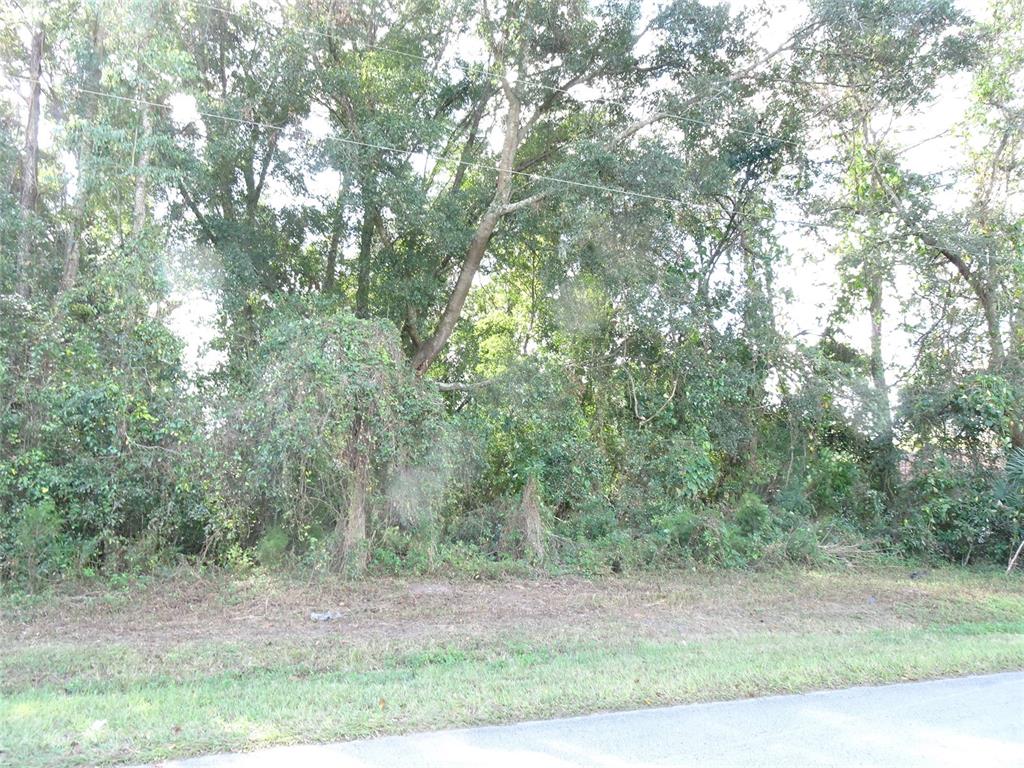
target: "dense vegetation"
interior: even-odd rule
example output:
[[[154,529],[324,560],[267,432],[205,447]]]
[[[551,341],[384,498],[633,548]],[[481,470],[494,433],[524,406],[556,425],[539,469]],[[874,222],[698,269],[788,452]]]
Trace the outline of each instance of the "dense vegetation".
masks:
[[[627,0],[381,0],[340,4],[322,0],[226,5],[188,0],[4,2],[0,164],[0,574],[28,583],[62,574],[147,569],[182,555],[239,566],[293,562],[354,572],[534,562],[598,572],[693,560],[730,566],[787,560],[806,562],[868,548],[961,562],[1009,559],[1024,533],[1024,3],[998,0],[976,20],[947,0],[812,0],[796,20],[689,0],[657,4]],[[914,144],[899,130],[950,109],[957,152],[931,152],[928,168],[908,161]],[[796,328],[812,273],[835,277],[822,328]],[[215,306],[211,344],[197,349],[207,307]]]

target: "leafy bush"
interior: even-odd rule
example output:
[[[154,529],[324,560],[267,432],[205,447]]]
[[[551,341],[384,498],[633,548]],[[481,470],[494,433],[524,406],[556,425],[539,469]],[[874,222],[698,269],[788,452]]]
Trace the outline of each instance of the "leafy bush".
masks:
[[[651,535],[636,535],[620,528],[593,539],[556,539],[559,562],[561,566],[590,576],[630,573],[649,569],[655,565],[681,562],[680,553],[666,549],[664,542]]]
[[[42,503],[60,523],[61,537],[76,556],[37,561],[50,575],[67,567],[100,564],[113,571],[128,566],[127,558],[147,560],[132,543],[144,539],[195,551],[201,546],[206,518],[202,500],[190,485],[189,445],[196,431],[198,412],[180,368],[180,343],[150,311],[147,274],[129,260],[103,269],[62,296],[54,315],[34,314],[22,317],[23,336],[4,336],[6,359],[18,366],[17,375],[0,378],[4,399],[10,404],[0,455],[0,505],[4,513],[0,531],[5,560],[25,563],[15,531],[27,520],[38,520]]]
[[[760,533],[766,529],[771,523],[772,510],[760,497],[753,493],[747,492],[742,495],[735,509],[734,518],[739,528],[745,535],[750,536]]]
[[[499,383],[476,396],[457,433],[460,448],[455,459],[464,465],[458,493],[450,501],[446,525],[458,538],[484,544],[489,539],[498,540],[505,516],[532,474],[537,477],[544,504],[559,520],[566,520],[605,504],[605,489],[609,481],[609,466],[604,454],[591,432],[574,383],[563,371],[543,365],[526,365],[507,372]],[[482,461],[475,463],[474,450],[482,452]]]
[[[8,565],[9,573],[15,579],[27,582],[31,586],[60,573],[67,567],[72,550],[62,533],[62,522],[52,499],[46,498],[41,501],[23,507],[11,531],[5,561]]]
[[[855,523],[867,530],[875,529],[882,524],[885,517],[885,506],[881,495],[872,485],[870,476],[863,459],[848,451],[823,447],[811,457],[808,465],[807,498],[817,517],[838,517]]]
[[[272,526],[266,530],[260,538],[255,548],[255,556],[260,565],[267,567],[280,566],[285,559],[289,545],[289,536],[283,528],[276,526]]]
[[[935,553],[964,563],[978,559],[1002,560],[1007,557],[1007,552],[1024,534],[1024,505],[1009,479],[1014,470],[1012,462],[1006,471],[984,466],[973,466],[955,462],[944,454],[923,458],[914,466],[914,475],[906,487],[901,507],[905,510],[897,535],[906,551],[917,554]]]
[[[693,435],[682,432],[667,435],[647,434],[630,435],[630,450],[624,458],[621,483],[615,500],[626,522],[640,530],[657,529],[664,526],[659,522],[683,509],[698,506],[707,500],[719,477],[710,440],[706,431],[697,429]]]
[[[756,494],[747,491],[731,506],[682,507],[670,514],[658,518],[657,523],[668,547],[679,550],[696,560],[712,565],[735,567],[762,562],[790,562],[811,563],[822,559],[820,543],[813,526],[799,514],[777,507],[772,507]]]
[[[950,450],[965,451],[976,454],[988,452],[992,447],[1007,439],[1014,423],[1020,423],[1024,415],[1024,383],[1010,371],[1005,374],[977,373],[958,380],[943,379],[936,382],[922,382],[909,388],[902,398],[902,417],[922,436],[922,443],[932,441]]]

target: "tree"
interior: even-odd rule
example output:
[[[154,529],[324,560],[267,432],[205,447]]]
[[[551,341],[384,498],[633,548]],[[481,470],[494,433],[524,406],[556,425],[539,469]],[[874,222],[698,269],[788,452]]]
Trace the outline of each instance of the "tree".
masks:
[[[950,3],[915,0],[870,1],[839,6],[825,1],[812,8],[818,19],[814,42],[805,55],[805,64],[816,80],[812,90],[823,96],[828,129],[834,131],[841,155],[841,192],[827,203],[844,227],[844,255],[840,268],[848,298],[860,294],[866,304],[871,330],[867,366],[874,393],[874,435],[880,484],[890,502],[897,491],[897,458],[890,392],[883,355],[886,289],[893,284],[897,264],[905,260],[904,204],[893,191],[893,180],[900,174],[892,168],[893,155],[886,142],[893,123],[932,101],[938,79],[966,65],[970,59],[970,37],[963,32],[966,20]],[[850,307],[839,305],[833,323],[841,323]]]
[[[20,179],[20,193],[21,227],[17,250],[18,262],[18,293],[27,299],[31,297],[33,280],[36,269],[32,236],[33,216],[36,209],[38,194],[39,134],[42,80],[42,61],[45,39],[45,30],[40,27],[32,31],[28,67],[28,78],[29,100]]]

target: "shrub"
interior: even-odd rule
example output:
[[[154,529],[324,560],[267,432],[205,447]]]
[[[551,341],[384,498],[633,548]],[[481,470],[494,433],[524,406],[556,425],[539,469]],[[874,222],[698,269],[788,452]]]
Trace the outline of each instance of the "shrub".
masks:
[[[46,498],[38,502],[24,506],[11,531],[11,540],[7,548],[9,556],[4,559],[8,564],[9,575],[33,587],[48,578],[61,573],[68,564],[70,548],[61,531],[62,522],[52,499]]]
[[[289,545],[289,537],[286,531],[278,526],[272,526],[263,533],[255,549],[255,556],[260,565],[267,567],[280,566],[285,559]]]
[[[630,436],[628,452],[625,457],[621,483],[615,498],[615,502],[625,523],[641,531],[664,529],[667,518],[706,503],[719,477],[710,440],[705,430],[696,430],[693,435],[683,432],[672,434],[639,434]]]
[[[153,553],[143,554],[131,543],[146,540],[146,547],[199,549],[206,521],[201,501],[189,486],[189,444],[197,432],[198,413],[180,366],[181,343],[151,313],[151,278],[130,259],[109,263],[62,295],[54,311],[20,316],[22,331],[3,338],[6,365],[17,364],[17,375],[0,376],[1,393],[8,404],[0,449],[0,540],[5,560],[20,559],[18,537],[11,532],[27,521],[38,521],[42,502],[59,523],[62,538],[75,556],[46,560],[47,573],[100,565],[112,571],[153,560]]]
[[[900,507],[903,511],[895,536],[906,552],[914,554],[935,554],[965,563],[974,560],[1005,560],[1008,551],[1024,534],[1024,507],[1015,493],[1004,470],[954,461],[946,455],[924,456],[915,466],[913,475],[900,501]]]
[[[774,563],[786,561],[812,563],[822,559],[821,546],[814,528],[807,520],[798,514],[779,507],[772,507],[756,494],[747,492],[732,506],[681,507],[674,512],[658,518],[656,522],[667,546],[699,561],[712,565],[735,567],[765,562]]]
[[[531,476],[536,477],[543,492],[543,503],[564,517],[587,508],[602,499],[609,471],[605,457],[592,435],[574,383],[564,370],[541,362],[533,364],[524,364],[505,373],[500,384],[474,398],[471,429],[479,432],[484,439],[485,462],[475,480],[478,494],[486,501],[518,497]]]
[[[649,535],[635,535],[621,528],[595,539],[556,539],[558,557],[563,566],[589,576],[596,576],[627,573],[648,569],[656,565],[680,560],[680,553],[667,550],[663,541]]]
[[[877,529],[885,520],[885,505],[881,494],[872,487],[870,475],[861,459],[850,451],[833,449],[826,446],[817,451],[811,458],[808,465],[807,498],[817,517],[838,517],[852,522],[867,530]]]
[[[736,507],[734,519],[741,532],[747,537],[764,531],[770,525],[772,512],[768,505],[756,494],[748,492],[742,495]]]

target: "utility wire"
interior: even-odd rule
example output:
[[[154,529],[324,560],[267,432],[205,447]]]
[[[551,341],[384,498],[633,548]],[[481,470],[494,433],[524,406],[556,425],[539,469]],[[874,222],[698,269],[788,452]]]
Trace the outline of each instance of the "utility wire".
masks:
[[[143,174],[165,174],[171,176],[182,176],[183,172],[181,167],[149,163],[143,166],[135,165],[128,165],[111,160],[100,159],[92,156],[83,161],[79,167],[80,171],[84,172],[99,169],[109,169],[120,171],[122,175],[129,178]],[[785,224],[808,228],[817,228],[840,229],[839,225],[822,220],[816,221],[805,219],[784,218],[777,216],[761,216],[759,221],[769,221],[776,224]]]
[[[685,205],[687,201],[622,189],[510,169],[509,174],[617,195],[668,203],[675,205]],[[68,88],[79,92],[124,102],[150,106],[171,111],[174,107],[162,103],[100,91],[70,84],[63,84]],[[288,127],[230,116],[196,110],[197,115],[230,123],[284,132]],[[409,155],[420,151],[329,136],[323,140]],[[429,152],[420,152],[442,163],[449,163],[500,172],[500,167],[491,164],[445,158]],[[806,227],[838,227],[830,222],[771,217],[771,222]],[[165,166],[147,165],[146,169],[165,171],[169,173],[181,172],[181,168],[170,168]],[[962,245],[963,238],[953,238],[959,240],[956,247],[963,252],[976,258],[983,257]],[[40,80],[21,75],[11,75],[17,79],[31,83],[41,83]],[[93,157],[85,164],[95,166],[101,164]],[[127,166],[120,166],[110,163],[110,167],[115,167],[132,172]],[[145,171],[138,167],[134,172]]]
[[[683,204],[682,200],[623,189],[512,169],[508,169],[508,173],[514,176],[631,197],[678,205]],[[448,163],[498,172],[502,170],[499,166],[485,163],[447,158],[429,151],[378,144],[334,136],[327,136],[322,140],[348,145],[408,155],[419,153],[431,158],[440,163]],[[63,84],[67,88],[85,94],[172,111],[173,107],[169,105],[134,97],[129,97],[70,84]],[[280,132],[286,131],[289,126],[255,121],[233,116],[196,110],[199,116],[238,125],[242,125]],[[40,80],[20,75],[13,75],[13,77],[31,83],[41,83]]]
[[[628,197],[668,203],[675,205],[686,205],[683,200],[561,178],[528,172],[509,169],[511,175]],[[359,147],[410,155],[418,152],[440,163],[448,163],[498,172],[502,171],[499,166],[477,162],[452,159],[425,151],[377,144],[327,135],[324,140]],[[66,83],[64,87],[83,93],[139,105],[145,105],[165,110],[172,111],[173,107],[164,103],[120,95]],[[221,114],[196,110],[196,114],[206,118],[219,120],[232,124],[241,125],[282,132],[286,131],[288,127]],[[772,222],[806,227],[835,226],[825,222],[772,217]],[[14,78],[30,83],[42,84],[42,80],[15,74]],[[962,241],[956,245],[960,251],[977,258],[981,258],[978,254],[963,246]],[[146,168],[181,173],[179,169],[151,165]],[[94,158],[86,164],[97,164]]]

